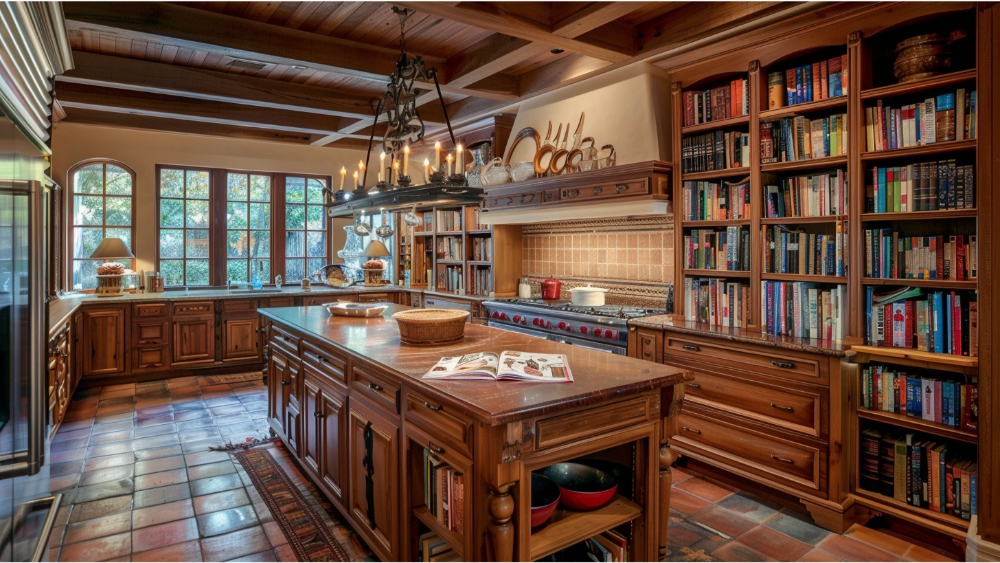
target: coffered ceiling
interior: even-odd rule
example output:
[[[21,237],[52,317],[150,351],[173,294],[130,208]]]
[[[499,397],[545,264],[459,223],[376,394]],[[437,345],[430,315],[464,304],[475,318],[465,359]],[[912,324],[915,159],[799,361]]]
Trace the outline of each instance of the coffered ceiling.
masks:
[[[63,4],[76,68],[56,80],[56,113],[63,121],[340,147],[365,147],[374,121],[374,109],[399,55],[400,25],[392,6],[411,8],[413,14],[406,22],[405,45],[408,53],[421,55],[439,74],[445,103],[453,124],[472,124],[534,96],[633,62],[658,59],[683,44],[793,9],[797,3],[763,2],[416,2],[68,2]],[[444,126],[444,112],[431,84],[419,100],[422,117],[432,130]]]

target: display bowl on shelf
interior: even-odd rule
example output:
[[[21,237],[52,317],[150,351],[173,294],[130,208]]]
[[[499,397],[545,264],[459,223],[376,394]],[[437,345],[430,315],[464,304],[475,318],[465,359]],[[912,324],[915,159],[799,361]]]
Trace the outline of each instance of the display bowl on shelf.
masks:
[[[533,472],[531,475],[531,527],[536,527],[546,522],[553,514],[560,500],[561,494],[558,485],[552,480],[541,473]]]
[[[418,346],[429,346],[449,344],[460,341],[464,338],[465,323],[471,312],[451,309],[413,309],[394,313],[393,317],[397,322],[400,334],[400,339],[403,344]]]
[[[553,480],[559,486],[561,497],[561,504],[569,509],[585,511],[593,510],[607,503],[614,496],[619,482],[610,474],[590,466],[578,463],[565,462],[552,465],[542,471],[545,476]]]

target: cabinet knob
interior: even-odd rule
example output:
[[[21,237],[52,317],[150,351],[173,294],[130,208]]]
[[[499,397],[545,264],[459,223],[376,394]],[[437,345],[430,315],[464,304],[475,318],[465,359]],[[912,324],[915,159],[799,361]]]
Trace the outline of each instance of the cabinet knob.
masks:
[[[289,381],[281,381],[281,385],[284,386],[288,386],[292,383]]]
[[[323,414],[319,411],[315,411],[313,414],[314,417],[318,419],[323,417]]]

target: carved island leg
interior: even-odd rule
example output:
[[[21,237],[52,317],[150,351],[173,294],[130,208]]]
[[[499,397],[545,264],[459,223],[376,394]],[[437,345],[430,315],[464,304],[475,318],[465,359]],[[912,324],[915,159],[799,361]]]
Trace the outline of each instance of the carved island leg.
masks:
[[[659,453],[659,500],[658,559],[662,561],[666,558],[668,529],[670,515],[669,511],[672,487],[672,474],[670,466],[681,456],[671,449],[667,441],[676,432],[677,416],[680,414],[684,392],[684,384],[677,384],[671,389],[665,390],[662,399],[663,404],[668,405],[663,421],[663,429]]]
[[[514,528],[511,521],[515,505],[510,489],[515,483],[508,483],[497,487],[489,486],[488,511],[490,520],[488,530],[492,556],[491,561],[506,562],[513,561],[514,535]]]

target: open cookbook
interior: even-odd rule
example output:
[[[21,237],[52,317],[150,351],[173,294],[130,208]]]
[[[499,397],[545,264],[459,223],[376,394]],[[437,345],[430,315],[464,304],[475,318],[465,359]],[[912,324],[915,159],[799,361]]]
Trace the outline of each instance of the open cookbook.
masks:
[[[491,352],[469,354],[459,357],[444,357],[422,377],[426,379],[454,379],[511,380],[541,382],[573,382],[573,377],[564,355],[558,354],[531,353],[511,351],[505,351],[498,355]]]

